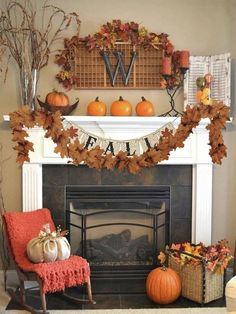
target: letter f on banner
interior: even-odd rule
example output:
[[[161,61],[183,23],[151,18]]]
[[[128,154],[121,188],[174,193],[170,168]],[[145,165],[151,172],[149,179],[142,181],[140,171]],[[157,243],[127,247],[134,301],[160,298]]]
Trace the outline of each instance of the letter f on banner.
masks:
[[[112,86],[114,86],[116,82],[117,76],[120,69],[120,71],[122,76],[122,80],[125,86],[129,85],[128,84],[133,65],[137,55],[136,51],[131,53],[132,57],[128,68],[128,71],[126,72],[124,63],[122,55],[122,52],[118,51],[114,52],[114,54],[117,60],[117,62],[114,73],[110,62],[110,61],[108,53],[105,51],[101,51],[100,53],[105,63],[106,69],[109,76],[110,81]]]

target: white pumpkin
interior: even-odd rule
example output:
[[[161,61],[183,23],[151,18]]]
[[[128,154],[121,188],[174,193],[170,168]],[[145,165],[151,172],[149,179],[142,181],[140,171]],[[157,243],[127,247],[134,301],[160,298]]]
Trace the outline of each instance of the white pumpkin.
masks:
[[[27,247],[27,253],[28,257],[33,263],[52,262],[58,260],[64,260],[68,258],[69,258],[71,252],[70,245],[65,237],[61,236],[55,237],[50,237],[52,236],[48,237],[43,237],[45,238],[40,237],[34,238],[28,242]]]

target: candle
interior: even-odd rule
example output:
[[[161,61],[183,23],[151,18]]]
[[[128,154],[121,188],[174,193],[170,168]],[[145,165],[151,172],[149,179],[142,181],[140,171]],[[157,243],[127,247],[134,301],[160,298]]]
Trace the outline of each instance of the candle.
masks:
[[[186,51],[181,51],[180,54],[180,68],[183,68],[188,69],[189,67],[189,58],[190,54],[189,51],[185,50]]]
[[[171,58],[169,57],[163,57],[162,62],[162,75],[171,75]]]

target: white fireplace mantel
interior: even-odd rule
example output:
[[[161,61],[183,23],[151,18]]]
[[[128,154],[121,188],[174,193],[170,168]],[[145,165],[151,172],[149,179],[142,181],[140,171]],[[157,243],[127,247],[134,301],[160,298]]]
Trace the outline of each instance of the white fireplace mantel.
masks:
[[[171,152],[169,160],[162,162],[161,165],[193,165],[192,200],[192,242],[197,243],[201,241],[207,244],[211,244],[212,224],[212,163],[209,155],[208,132],[205,128],[210,120],[204,118],[185,142],[185,147]],[[67,116],[65,120],[78,125],[86,131],[101,137],[121,140],[125,140],[142,137],[152,132],[161,127],[166,123],[172,122],[176,128],[180,122],[180,118],[166,117],[150,117],[146,118],[138,117],[101,117],[79,116]],[[62,158],[53,152],[53,142],[44,138],[44,131],[40,128],[36,127],[28,130],[29,136],[29,140],[34,143],[34,152],[30,152],[30,162],[23,165],[22,177],[23,211],[31,211],[42,207],[43,203],[42,186],[42,164],[66,164],[68,160]],[[4,120],[8,120],[5,115]]]

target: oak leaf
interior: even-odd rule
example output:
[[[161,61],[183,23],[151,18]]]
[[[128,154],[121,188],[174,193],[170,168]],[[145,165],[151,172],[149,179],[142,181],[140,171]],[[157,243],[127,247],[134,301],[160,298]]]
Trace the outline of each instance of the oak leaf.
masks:
[[[26,136],[27,137],[28,137],[28,133],[24,130],[18,131],[19,130],[15,130],[11,133],[13,134],[12,141],[18,141],[16,142],[23,141],[24,141]]]
[[[153,148],[154,149],[150,149],[147,153],[147,156],[151,159],[152,163],[156,164],[161,161],[162,157],[161,159],[162,154],[160,150],[157,150]]]
[[[30,160],[28,155],[22,154],[18,154],[17,159],[16,157],[16,162],[20,164],[21,166],[22,164],[23,166],[24,162],[29,162]]]
[[[78,136],[77,132],[78,130],[78,129],[71,126],[70,128],[65,131],[66,132],[66,136],[72,139]]]
[[[87,151],[86,159],[85,160],[86,164],[90,167],[92,167],[96,169],[101,169],[101,168],[103,164],[103,157],[102,159],[103,150],[98,146],[94,147],[96,148]]]
[[[138,162],[138,158],[135,156],[131,157],[133,158],[129,158],[127,166],[129,172],[133,174],[137,174],[141,170],[140,166]]]
[[[17,129],[21,128],[22,130],[23,126],[24,123],[22,118],[17,112],[13,112],[9,114],[10,120],[10,126],[12,129],[17,128]]]
[[[142,155],[138,157],[138,163],[141,168],[150,168],[152,166],[152,162],[147,160],[149,159],[148,158],[146,154],[145,153],[143,154]]]
[[[45,130],[50,127],[51,127],[51,126],[53,122],[52,114],[48,113],[45,112],[41,110],[42,111],[37,111],[35,115],[35,120],[38,126],[42,127]]]
[[[60,142],[59,141],[54,149],[54,152],[57,153],[59,153],[62,159],[63,158],[68,157],[68,150],[67,143]]]
[[[115,157],[110,153],[110,154],[105,155],[103,162],[104,169],[105,168],[106,168],[110,170],[114,168],[115,167],[117,162],[117,158]]]
[[[26,141],[25,140],[24,147],[26,151],[32,151],[33,152],[34,151],[33,144],[32,142]]]
[[[72,163],[78,165],[86,159],[87,154],[87,150],[85,149],[83,143],[82,145],[78,139],[77,139],[73,142],[75,143],[70,143],[68,146],[68,157],[72,159]]]

